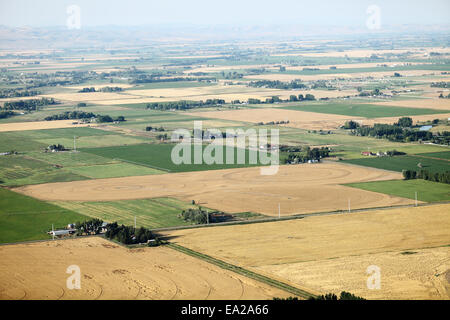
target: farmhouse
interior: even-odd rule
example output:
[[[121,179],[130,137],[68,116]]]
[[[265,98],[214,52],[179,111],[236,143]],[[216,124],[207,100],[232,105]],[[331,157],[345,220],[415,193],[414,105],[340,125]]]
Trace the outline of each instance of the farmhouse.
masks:
[[[76,229],[63,229],[61,230],[53,230],[48,232],[49,235],[58,237],[62,237],[74,234],[76,231]]]

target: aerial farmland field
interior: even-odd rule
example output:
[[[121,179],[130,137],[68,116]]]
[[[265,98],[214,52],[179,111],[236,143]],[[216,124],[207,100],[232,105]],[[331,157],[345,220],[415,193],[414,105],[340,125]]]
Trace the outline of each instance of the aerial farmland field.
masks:
[[[138,0],[125,4],[100,0],[88,8],[78,0],[69,6],[44,0],[37,7],[28,0],[0,5],[0,215],[0,300],[177,300],[189,310],[180,314],[180,307],[168,303],[163,316],[168,319],[192,316],[215,318],[224,306],[211,301],[217,312],[193,313],[203,300],[259,300],[253,305],[286,307],[296,314],[307,309],[301,300],[422,300],[450,300],[450,93],[449,4],[443,0],[397,6],[384,1],[367,7],[357,1],[309,3],[287,0],[269,4],[229,1],[223,4],[170,1],[153,6]],[[146,306],[150,317],[162,303]],[[269,317],[288,319],[271,308]],[[254,302],[243,301],[241,307]]]

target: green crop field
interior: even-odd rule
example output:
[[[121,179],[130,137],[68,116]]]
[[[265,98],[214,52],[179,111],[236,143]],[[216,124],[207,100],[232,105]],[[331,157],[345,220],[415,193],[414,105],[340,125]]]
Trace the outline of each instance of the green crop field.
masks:
[[[450,160],[450,151],[445,151],[441,152],[437,152],[427,153],[422,153],[416,155],[420,156],[429,157],[434,158]]]
[[[360,183],[346,184],[349,186],[365,190],[397,196],[411,199],[415,199],[415,192],[417,192],[417,197],[419,201],[429,202],[444,201],[450,200],[450,185],[441,183],[428,181],[420,179],[414,180],[402,180],[380,181]]]
[[[121,163],[114,163],[97,165],[73,167],[68,169],[73,173],[76,174],[95,179],[120,177],[133,176],[148,175],[166,173],[163,171],[152,168],[133,164],[129,163],[119,162]]]
[[[33,151],[45,149],[50,144],[62,144],[68,148],[73,146],[73,139],[75,135],[78,140],[84,141],[87,140],[91,142],[98,140],[108,140],[114,141],[114,139],[109,139],[109,136],[113,135],[114,133],[102,130],[84,127],[82,128],[74,128],[54,129],[36,130],[9,132],[0,132],[0,152],[7,152],[13,150],[22,152],[23,151]]]
[[[74,223],[78,221],[85,221],[87,217],[69,210],[26,196],[17,193],[6,189],[0,188],[0,243],[4,243],[33,240],[49,239],[50,237],[45,233],[51,230],[53,224],[55,229],[65,227],[70,223]]]
[[[26,154],[28,157],[45,162],[58,165],[65,167],[86,166],[98,165],[103,164],[113,163],[112,159],[102,157],[88,153],[84,152],[79,152],[66,151],[62,152],[30,152]]]
[[[353,104],[331,103],[329,104],[320,104],[300,105],[281,107],[284,109],[300,111],[304,111],[320,113],[342,115],[368,118],[389,117],[397,117],[419,115],[438,114],[443,112],[442,110],[438,110],[426,108],[410,108],[404,107],[386,106],[366,104]]]
[[[339,130],[335,131],[331,134],[324,134],[309,132],[305,130],[285,127],[280,127],[280,144],[311,145],[335,145],[331,148],[334,150],[333,155],[347,159],[362,158],[366,157],[360,154],[363,151],[369,151],[376,152],[380,151],[385,152],[391,150],[401,151],[410,154],[440,152],[448,148],[438,146],[413,143],[392,142],[386,139],[378,139],[371,137],[365,137],[349,135],[347,131],[343,130]]]
[[[134,225],[134,216],[138,227],[143,226],[149,228],[159,228],[186,225],[190,224],[182,219],[178,218],[178,214],[183,210],[190,208],[197,207],[173,198],[156,198],[154,199],[126,200],[118,201],[94,202],[54,202],[54,204],[78,213],[95,218],[98,218],[108,222],[113,222],[117,221],[119,224],[130,225]]]
[[[0,156],[0,184],[7,186],[16,186],[32,184],[37,184],[51,182],[62,182],[89,179],[88,178],[71,172],[65,168],[58,168],[48,163],[20,155]]]
[[[234,149],[235,164],[213,164],[209,165],[204,163],[200,164],[183,164],[177,165],[172,162],[171,154],[174,144],[140,144],[142,145],[118,146],[114,147],[96,148],[83,149],[83,151],[98,155],[100,156],[123,161],[127,161],[134,164],[148,166],[160,170],[164,170],[170,172],[178,172],[199,171],[237,168],[242,167],[257,166],[258,164],[248,164],[249,151],[245,150],[247,160],[245,164],[236,164],[237,155],[237,151]],[[225,162],[226,152],[233,149],[229,148],[223,147],[223,162]],[[194,148],[192,145],[191,150],[192,160],[194,153]],[[203,146],[204,151],[205,146]]]
[[[411,155],[404,155],[406,156],[383,157],[371,157],[356,159],[345,160],[342,162],[365,166],[388,170],[400,172],[403,170],[411,170],[418,171],[422,168],[417,167],[420,162],[423,169],[433,173],[436,172],[444,172],[450,170],[450,165],[448,161],[444,160],[440,160],[428,158],[419,157]]]

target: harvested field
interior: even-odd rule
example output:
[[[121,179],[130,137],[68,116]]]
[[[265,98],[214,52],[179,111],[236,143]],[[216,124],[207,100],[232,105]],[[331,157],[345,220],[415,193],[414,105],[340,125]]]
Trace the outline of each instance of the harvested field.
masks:
[[[335,129],[339,127],[349,120],[365,119],[365,118],[349,116],[328,114],[303,111],[281,109],[279,108],[260,108],[256,109],[248,109],[220,111],[192,112],[193,113],[186,113],[193,116],[198,116],[208,118],[216,118],[225,120],[242,121],[254,123],[264,122],[265,123],[273,121],[284,121],[289,120],[290,123],[286,125],[286,126],[310,130],[324,130]]]
[[[76,102],[86,102],[101,103],[106,100],[125,100],[131,98],[137,98],[123,93],[105,92],[90,92],[88,93],[57,93],[50,95],[43,95],[43,97],[51,98],[55,98],[57,100]]]
[[[402,107],[417,108],[428,108],[440,110],[444,110],[450,113],[450,99],[441,99],[435,98],[437,99],[421,99],[403,100],[383,102],[378,102],[372,103],[378,105],[385,105]]]
[[[358,122],[362,125],[367,125],[372,126],[376,123],[391,124],[398,122],[399,117],[388,117],[384,118],[380,118],[370,119],[358,120]],[[415,123],[419,121],[421,122],[424,121],[431,121],[435,119],[446,119],[450,118],[450,113],[444,113],[440,114],[421,115],[413,116],[409,116],[413,121]]]
[[[127,249],[101,238],[86,238],[82,239],[53,241],[30,244],[11,245],[0,247],[0,300],[33,299],[60,299],[64,300],[77,299],[93,300],[98,299],[157,299],[162,300],[179,299],[270,299],[275,296],[286,297],[288,293],[233,273],[165,247],[149,248]],[[81,290],[68,290],[65,283],[69,275],[65,270],[71,265],[80,266],[81,276]]]
[[[194,172],[175,173],[160,175],[95,180],[48,184],[21,187],[14,190],[41,199],[55,201],[106,201],[163,197],[173,197],[186,201],[195,200],[197,204],[230,213],[253,212],[269,215],[278,215],[278,203],[281,203],[281,215],[339,210],[347,210],[349,198],[353,209],[413,203],[412,200],[347,187],[340,185],[345,183],[400,179],[402,174],[380,170],[334,163],[324,163],[322,164],[308,164],[292,166],[280,166],[278,173],[274,175],[260,175],[260,168],[247,168]]]
[[[433,299],[450,299],[449,283],[450,217],[449,212],[450,204],[421,207],[402,208],[326,216],[316,216],[298,220],[246,225],[225,226],[212,228],[182,230],[166,232],[173,242],[205,254],[275,277],[281,277],[298,286],[321,292],[339,292],[344,290],[373,299]],[[381,290],[367,290],[366,283],[368,276],[365,271],[369,265],[378,265],[381,269]]]
[[[96,126],[96,124],[73,124],[77,120],[57,120],[53,121],[44,121],[28,122],[6,123],[0,124],[0,132],[15,131],[36,130],[47,129],[68,128],[83,127],[87,127]]]
[[[404,54],[410,52],[416,55],[422,56],[427,53],[431,52],[450,53],[449,49],[440,47],[424,48],[417,49],[419,48],[411,47],[413,48],[396,49],[388,50],[366,49],[360,49],[340,51],[321,52],[315,53],[302,53],[301,56],[312,57],[365,57],[369,57],[373,54],[377,55],[390,54]]]
[[[338,258],[327,260],[281,265],[264,266],[256,268],[258,272],[262,272],[273,274],[297,284],[301,284],[319,292],[332,292],[338,295],[342,291],[348,291],[368,299],[388,299],[392,300],[415,299],[450,299],[450,247],[429,248],[410,251],[399,251]],[[368,290],[366,281],[370,274],[366,273],[367,266],[375,265],[381,268],[381,290]]]
[[[285,90],[265,88],[255,88],[237,85],[229,86],[221,84],[208,86],[196,87],[164,88],[156,89],[142,89],[130,90],[125,93],[120,94],[119,101],[114,102],[115,98],[96,99],[96,103],[104,105],[113,104],[155,102],[165,102],[183,100],[188,100],[197,101],[211,99],[224,99],[227,103],[237,99],[242,101],[246,101],[250,98],[254,98],[264,100],[273,96],[278,96],[283,99],[288,99],[291,94],[297,95],[302,90]],[[341,91],[335,90],[310,90],[307,92],[313,94],[318,98],[327,97],[331,98],[352,95],[356,95],[357,90],[345,90]]]
[[[298,79],[305,81],[323,80],[338,79],[347,79],[364,78],[371,77],[375,79],[389,78],[393,77],[395,71],[394,67],[392,71],[372,71],[368,72],[346,73],[340,73],[318,74],[311,75],[299,74],[287,74],[283,73],[273,74],[264,74],[258,75],[244,76],[245,79],[274,80],[285,81],[290,81]],[[413,77],[427,75],[436,75],[440,74],[440,70],[404,70],[399,72],[405,77]]]

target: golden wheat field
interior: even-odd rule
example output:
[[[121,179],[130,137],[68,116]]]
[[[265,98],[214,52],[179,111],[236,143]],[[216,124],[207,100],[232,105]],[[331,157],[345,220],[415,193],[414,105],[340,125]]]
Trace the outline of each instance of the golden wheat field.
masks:
[[[227,226],[211,228],[171,231],[165,232],[174,242],[205,254],[246,267],[271,276],[283,279],[302,287],[321,292],[339,292],[345,289],[371,299],[449,299],[450,247],[450,204],[432,206],[400,208],[333,215],[308,217],[303,219],[259,224]],[[368,276],[365,271],[371,264],[381,267],[381,290],[368,290],[366,285]]]
[[[355,182],[400,179],[401,173],[335,163],[322,163],[285,166],[280,166],[277,175],[261,175],[260,168],[246,168],[192,172],[174,173],[159,175],[78,181],[24,186],[14,190],[39,199],[54,201],[105,201],[165,197],[173,197],[189,202],[193,200],[205,207],[232,213],[245,212],[254,212],[270,215],[278,215],[278,204],[281,204],[281,215],[339,210],[347,210],[349,198],[353,209],[405,204],[411,204],[413,200],[343,186],[340,184]]]
[[[287,297],[287,293],[215,266],[165,247],[128,249],[98,237],[71,240],[60,240],[26,244],[9,245],[0,247],[0,300],[36,300],[59,299],[63,300],[80,299],[92,300],[97,299],[105,300],[118,299],[148,300],[199,299],[270,299],[274,297]],[[70,265],[76,265],[80,268],[81,282],[81,290],[69,290],[66,285],[67,278],[71,275],[65,272]]]

